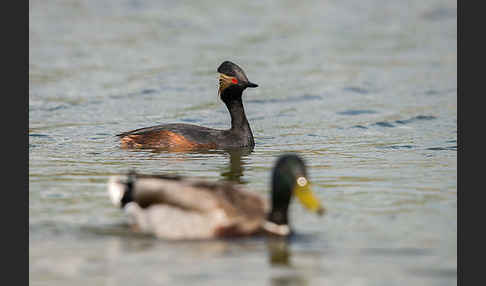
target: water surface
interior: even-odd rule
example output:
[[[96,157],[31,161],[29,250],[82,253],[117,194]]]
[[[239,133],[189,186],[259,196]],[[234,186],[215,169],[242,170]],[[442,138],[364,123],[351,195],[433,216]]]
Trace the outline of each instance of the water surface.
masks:
[[[456,1],[298,1],[170,1],[33,1],[29,1],[29,278],[32,285],[275,285],[455,285],[457,276],[457,12]],[[289,241],[274,241],[261,238],[194,242],[169,242],[131,233],[123,212],[111,205],[105,187],[109,176],[133,169],[143,173],[165,172],[217,180],[232,180],[264,196],[269,196],[270,171],[278,155],[290,151],[300,153],[309,165],[310,180],[328,212],[322,219],[305,212],[299,204],[291,207],[292,224],[299,235]],[[245,91],[244,104],[257,144],[252,152],[230,152],[224,151],[177,153],[120,150],[115,133],[163,123],[184,122],[222,129],[229,127],[229,114],[217,96],[217,66],[226,59],[239,64],[259,87]]]

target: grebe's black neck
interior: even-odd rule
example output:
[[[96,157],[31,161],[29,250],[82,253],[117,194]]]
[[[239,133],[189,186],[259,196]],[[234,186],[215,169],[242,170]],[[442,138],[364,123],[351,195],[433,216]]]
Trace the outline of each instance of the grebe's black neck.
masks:
[[[244,107],[243,108],[242,95],[243,89],[237,88],[228,88],[221,93],[221,98],[225,104],[230,114],[231,118],[231,127],[230,131],[235,134],[242,138],[244,138],[246,142],[245,146],[254,146],[254,141],[252,132],[248,121],[246,117]]]

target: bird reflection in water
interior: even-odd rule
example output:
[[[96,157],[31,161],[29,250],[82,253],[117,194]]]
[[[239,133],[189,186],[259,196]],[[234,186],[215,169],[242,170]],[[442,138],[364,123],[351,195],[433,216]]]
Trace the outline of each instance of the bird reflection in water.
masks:
[[[140,149],[128,150],[137,155],[141,153],[143,154],[147,154],[151,157],[158,159],[159,154],[165,154],[169,153],[174,154],[198,154],[220,156],[227,156],[229,160],[228,164],[221,167],[220,173],[222,180],[239,184],[247,184],[247,181],[242,179],[244,175],[244,167],[246,159],[253,152],[253,147],[246,148],[231,149],[209,150],[187,151],[169,151],[166,149],[161,148],[155,149]],[[184,162],[190,159],[190,157],[180,156],[176,156],[174,157],[165,157],[164,161],[169,164],[174,164]]]
[[[270,279],[270,284],[275,286],[280,285],[308,285],[308,281],[302,273],[292,265],[291,260],[291,255],[290,242],[288,237],[283,237],[269,236],[266,240],[266,244],[269,258],[269,262],[272,267],[278,268],[282,271],[277,271]]]
[[[223,180],[233,182],[239,184],[246,184],[247,182],[242,179],[244,170],[245,160],[250,153],[252,152],[252,148],[244,149],[226,150],[225,153],[229,155],[229,164],[222,170],[221,175],[223,178]]]
[[[272,266],[291,266],[290,262],[291,252],[289,246],[289,242],[287,237],[269,236],[266,241],[269,257],[269,261]]]

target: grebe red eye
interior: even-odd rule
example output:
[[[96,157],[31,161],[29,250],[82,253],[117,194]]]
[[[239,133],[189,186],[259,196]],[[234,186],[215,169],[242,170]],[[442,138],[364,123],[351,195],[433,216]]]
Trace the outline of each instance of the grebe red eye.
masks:
[[[238,82],[238,80],[236,78],[232,78],[232,83],[237,84]]]

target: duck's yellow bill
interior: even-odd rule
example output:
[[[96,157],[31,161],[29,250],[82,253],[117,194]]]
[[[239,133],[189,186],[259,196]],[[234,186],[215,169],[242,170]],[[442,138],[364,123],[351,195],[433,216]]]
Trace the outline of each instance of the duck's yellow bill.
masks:
[[[317,198],[312,191],[310,187],[310,183],[308,181],[305,177],[298,177],[296,185],[294,189],[294,193],[299,199],[302,204],[310,211],[315,212],[319,215],[322,215],[325,211],[320,202]]]

